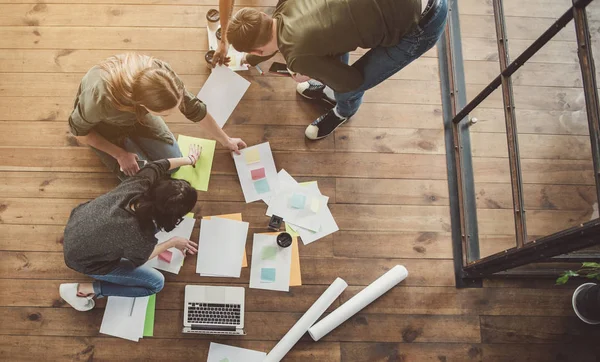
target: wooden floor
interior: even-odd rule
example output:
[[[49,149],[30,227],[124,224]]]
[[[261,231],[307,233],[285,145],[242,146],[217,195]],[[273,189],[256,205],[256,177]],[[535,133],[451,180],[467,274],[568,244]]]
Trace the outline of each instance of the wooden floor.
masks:
[[[90,67],[107,56],[126,51],[142,51],[170,62],[192,92],[197,92],[209,74],[202,60],[207,47],[204,17],[207,10],[216,7],[218,0],[47,0],[36,4],[33,0],[0,0],[0,293],[0,359],[8,361],[29,360],[130,360],[205,361],[210,340],[268,351],[336,277],[343,277],[351,286],[334,305],[338,306],[391,267],[403,263],[411,273],[407,280],[317,344],[305,336],[285,361],[597,361],[599,330],[579,322],[570,308],[570,296],[576,284],[556,288],[551,281],[485,281],[484,288],[456,290],[454,285],[444,141],[437,57],[435,49],[383,84],[368,92],[359,114],[333,136],[318,142],[304,141],[304,127],[324,110],[298,97],[292,80],[249,73],[252,86],[225,128],[229,135],[243,137],[248,144],[270,141],[277,164],[299,180],[317,180],[323,193],[330,197],[331,209],[341,231],[300,250],[303,285],[286,294],[246,288],[248,336],[225,339],[181,334],[184,285],[192,283],[223,283],[248,287],[249,270],[245,268],[240,279],[203,279],[195,274],[194,258],[186,262],[179,276],[168,275],[165,288],[157,297],[155,337],[134,343],[98,334],[105,301],[88,313],[75,312],[58,297],[59,283],[86,279],[65,267],[59,238],[73,206],[111,190],[117,183],[88,148],[78,147],[68,135],[67,120],[80,79]],[[529,72],[515,80],[527,203],[531,217],[528,221],[531,235],[544,235],[556,228],[591,217],[590,207],[595,203],[587,137],[573,35],[568,35],[543,53]],[[512,226],[500,94],[496,95],[475,113],[483,121],[473,128],[474,162],[478,192],[478,215],[486,253],[510,247]],[[496,74],[498,67],[489,0],[460,0],[460,7],[468,93],[471,97]],[[209,191],[199,194],[199,216],[241,211],[255,233],[266,230],[265,204],[245,204],[231,157],[220,147],[215,157]],[[523,50],[569,3],[557,0],[519,1],[505,1],[508,21],[517,36],[510,46]],[[179,116],[166,120],[174,133],[202,137],[200,128]],[[241,0],[239,5],[273,7],[273,0]]]

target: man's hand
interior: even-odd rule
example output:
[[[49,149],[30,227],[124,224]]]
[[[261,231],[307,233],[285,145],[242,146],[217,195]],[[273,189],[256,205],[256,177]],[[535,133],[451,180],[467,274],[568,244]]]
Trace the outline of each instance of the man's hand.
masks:
[[[139,171],[139,167],[136,161],[138,158],[137,154],[124,151],[124,152],[120,154],[117,160],[123,173],[128,176],[133,176]]]
[[[297,82],[300,83],[306,82],[311,79],[310,77],[302,75],[303,74],[295,73],[291,73],[292,78]]]
[[[246,143],[242,140],[239,138],[228,138],[228,142],[223,146],[227,147],[230,151],[234,152],[238,155],[242,153],[239,150],[247,147]]]
[[[218,65],[223,65],[224,63],[227,67],[229,64],[231,59],[227,56],[229,47],[229,44],[225,41],[221,40],[213,56],[212,62],[212,66],[215,67]]]

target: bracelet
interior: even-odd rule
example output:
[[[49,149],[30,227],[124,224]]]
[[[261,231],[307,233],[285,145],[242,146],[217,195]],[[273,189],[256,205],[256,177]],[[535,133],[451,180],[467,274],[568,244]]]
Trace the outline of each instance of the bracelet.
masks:
[[[190,165],[194,165],[194,163],[195,163],[193,158],[191,157],[193,156],[189,156],[189,155],[187,156],[191,163],[190,164]]]

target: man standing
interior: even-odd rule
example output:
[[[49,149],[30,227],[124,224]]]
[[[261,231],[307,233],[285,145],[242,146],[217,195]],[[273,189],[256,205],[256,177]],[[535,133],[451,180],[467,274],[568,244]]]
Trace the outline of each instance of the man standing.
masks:
[[[333,89],[337,105],[308,126],[305,132],[307,138],[314,140],[326,137],[358,111],[365,91],[377,85],[403,68],[434,46],[444,30],[448,9],[447,0],[430,0],[425,10],[421,13],[421,0],[287,0],[278,6],[272,17],[251,8],[243,8],[233,16],[227,30],[227,39],[236,50],[254,55],[246,58],[252,66],[273,56],[277,51],[281,52],[295,80],[299,83],[297,91],[308,98],[327,98],[325,85]],[[359,47],[371,49],[352,65],[348,65],[349,53]]]

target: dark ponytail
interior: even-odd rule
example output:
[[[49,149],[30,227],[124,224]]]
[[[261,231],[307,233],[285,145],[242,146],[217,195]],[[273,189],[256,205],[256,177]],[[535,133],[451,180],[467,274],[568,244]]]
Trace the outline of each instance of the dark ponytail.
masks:
[[[174,229],[181,221],[185,215],[193,209],[197,200],[197,194],[194,188],[185,180],[163,179],[158,181],[138,199],[135,208],[135,212],[143,228],[148,229],[153,229],[155,223],[158,228],[168,232]]]

